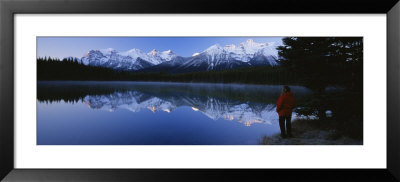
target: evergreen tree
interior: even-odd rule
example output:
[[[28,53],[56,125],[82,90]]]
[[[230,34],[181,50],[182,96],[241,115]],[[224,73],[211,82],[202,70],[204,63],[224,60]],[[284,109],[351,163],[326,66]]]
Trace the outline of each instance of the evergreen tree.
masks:
[[[300,77],[303,84],[319,92],[324,90],[328,85],[357,86],[359,87],[362,82],[362,67],[363,41],[362,37],[287,37],[282,39],[284,45],[277,47],[281,65],[297,73]]]

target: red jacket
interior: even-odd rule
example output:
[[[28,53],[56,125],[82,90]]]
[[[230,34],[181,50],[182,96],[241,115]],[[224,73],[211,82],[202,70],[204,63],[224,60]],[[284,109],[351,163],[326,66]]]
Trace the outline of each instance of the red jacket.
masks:
[[[295,99],[292,92],[287,92],[283,94],[279,97],[279,98],[277,102],[277,107],[276,111],[278,112],[279,116],[291,116],[292,114],[292,110],[296,105]]]

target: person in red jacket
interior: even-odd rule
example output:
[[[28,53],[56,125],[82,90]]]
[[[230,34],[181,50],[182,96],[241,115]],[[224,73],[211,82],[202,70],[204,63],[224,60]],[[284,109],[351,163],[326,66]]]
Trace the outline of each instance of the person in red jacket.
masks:
[[[283,86],[282,91],[282,93],[279,98],[277,102],[276,112],[277,110],[279,117],[279,122],[281,133],[281,137],[284,138],[287,136],[292,137],[291,128],[291,120],[292,110],[296,105],[295,99],[292,92],[290,91],[290,87],[288,86]],[[285,128],[285,120],[286,122],[286,128],[287,134],[286,136]]]

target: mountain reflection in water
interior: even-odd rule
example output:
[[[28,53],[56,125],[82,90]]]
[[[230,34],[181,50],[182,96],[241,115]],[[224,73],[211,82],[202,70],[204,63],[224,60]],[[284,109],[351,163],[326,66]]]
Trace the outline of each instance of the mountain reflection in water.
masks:
[[[238,101],[221,98],[218,98],[206,96],[192,96],[183,93],[178,98],[170,95],[162,96],[163,95],[151,96],[139,91],[127,91],[125,92],[117,92],[107,95],[89,95],[83,98],[83,101],[89,108],[106,110],[111,112],[117,109],[126,109],[133,112],[138,112],[144,109],[150,110],[153,112],[173,112],[177,107],[186,106],[191,107],[193,111],[199,111],[211,119],[216,120],[221,118],[227,120],[236,120],[248,126],[254,123],[262,123],[271,124],[271,119],[276,118],[275,105],[271,104],[257,103],[251,103],[244,101]]]
[[[62,102],[70,104],[84,104],[92,110],[102,110],[110,112],[114,112],[118,110],[127,110],[133,112],[132,114],[150,110],[152,113],[173,113],[179,108],[183,108],[187,107],[192,109],[185,110],[185,112],[192,112],[201,113],[211,120],[220,120],[220,119],[239,122],[245,126],[250,126],[257,124],[271,125],[273,123],[277,123],[278,117],[275,103],[281,92],[281,86],[250,85],[234,84],[216,84],[182,83],[142,82],[67,82],[38,82],[38,103],[50,104]],[[298,101],[301,105],[302,99],[311,94],[309,90],[303,87],[293,86],[292,89],[295,94]]]

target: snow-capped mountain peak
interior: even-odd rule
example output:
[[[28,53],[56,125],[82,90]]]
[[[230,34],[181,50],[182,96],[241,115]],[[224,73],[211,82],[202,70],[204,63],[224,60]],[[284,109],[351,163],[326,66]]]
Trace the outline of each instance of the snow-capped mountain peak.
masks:
[[[158,50],[154,49],[148,53],[146,54],[156,63],[154,64],[159,64],[166,61],[170,61],[171,60],[177,56],[175,53],[170,50],[159,52]]]
[[[117,51],[112,48],[107,48],[105,49],[100,49],[99,51],[104,55],[109,55],[113,52],[115,52]]]
[[[136,59],[138,57],[144,56],[144,53],[140,50],[135,48],[124,52],[122,52],[118,53],[122,56],[131,56],[129,57],[134,58]]]
[[[155,56],[159,53],[158,52],[156,49],[154,49],[148,53],[148,55]]]
[[[194,57],[199,55],[201,54],[197,52],[193,54],[192,57]]]
[[[204,51],[202,51],[210,54],[216,54],[221,53],[222,49],[223,50],[221,46],[219,44],[215,44],[211,46]]]
[[[240,45],[240,46],[244,51],[247,54],[254,54],[261,50],[269,47],[269,43],[258,43],[253,41],[255,40],[249,39],[245,42],[242,42]],[[269,55],[273,54],[272,51]]]
[[[159,56],[164,60],[166,61],[170,61],[178,56],[177,54],[170,50],[165,51],[161,52]]]
[[[164,53],[169,54],[174,53],[170,50],[166,50],[168,51],[163,51]]]
[[[247,46],[254,47],[261,47],[265,45],[265,43],[258,43],[253,40],[253,39],[250,39],[246,40],[246,42],[242,42],[240,45],[243,47]]]
[[[236,49],[236,45],[232,44],[228,45],[226,45],[224,46],[224,50],[230,51],[234,51]]]

